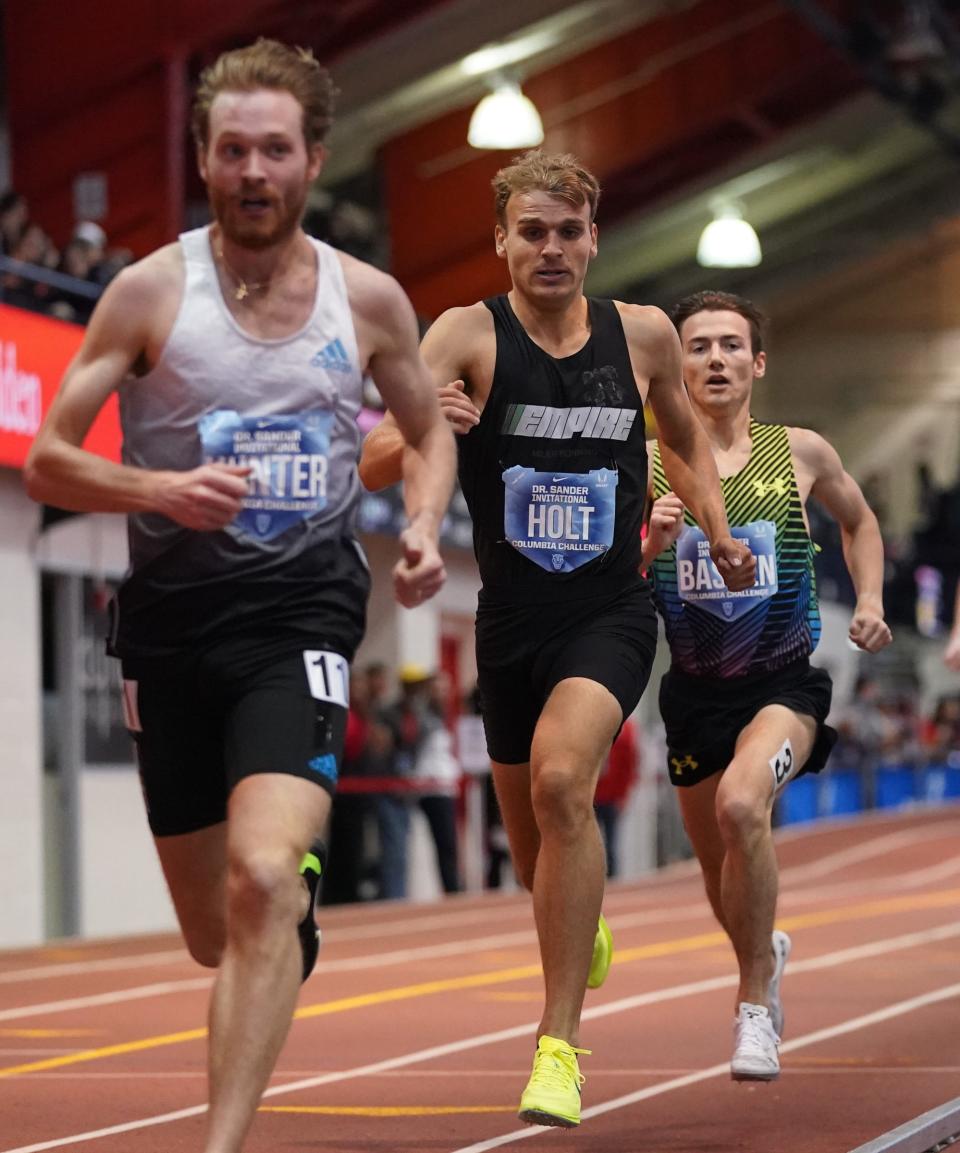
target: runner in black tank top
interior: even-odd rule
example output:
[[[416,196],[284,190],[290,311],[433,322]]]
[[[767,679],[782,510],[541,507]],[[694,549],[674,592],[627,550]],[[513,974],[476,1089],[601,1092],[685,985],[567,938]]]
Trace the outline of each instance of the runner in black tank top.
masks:
[[[642,407],[619,314],[613,301],[588,300],[590,335],[581,350],[560,359],[552,357],[527,335],[505,295],[484,302],[495,320],[496,356],[492,385],[478,425],[459,441],[459,479],[473,519],[475,548],[482,580],[477,622],[478,675],[489,751],[493,760],[506,765],[528,763],[536,723],[552,689],[564,678],[585,677],[605,686],[619,702],[623,718],[632,713],[646,685],[656,643],[656,622],[647,582],[640,574],[640,529],[648,476]]]
[[[486,599],[511,603],[540,603],[614,592],[639,584],[640,534],[648,478],[643,411],[619,314],[612,300],[588,300],[590,337],[580,350],[559,360],[549,355],[528,336],[504,295],[483,302],[494,317],[497,349],[493,382],[479,425],[460,440],[459,478],[474,524],[474,543]]]
[[[604,880],[603,849],[592,805],[597,776],[619,726],[636,705],[647,681],[657,633],[648,589],[638,572],[647,469],[642,409],[648,395],[663,439],[682,448],[668,463],[672,481],[707,520],[715,557],[733,584],[752,580],[752,557],[729,537],[716,468],[684,394],[676,335],[660,310],[585,299],[582,289],[588,263],[596,251],[596,180],[572,157],[533,152],[497,174],[497,252],[508,261],[511,293],[443,314],[425,336],[422,349],[438,385],[442,408],[459,437],[461,485],[474,519],[474,538],[482,580],[476,628],[480,698],[494,778],[517,878],[532,891],[547,992],[532,1075],[521,1097],[519,1116],[527,1121],[557,1126],[576,1126],[580,1120],[579,1025],[585,986],[602,982],[613,946],[600,913]],[[403,447],[389,418],[367,437],[360,475],[369,488],[396,481]]]

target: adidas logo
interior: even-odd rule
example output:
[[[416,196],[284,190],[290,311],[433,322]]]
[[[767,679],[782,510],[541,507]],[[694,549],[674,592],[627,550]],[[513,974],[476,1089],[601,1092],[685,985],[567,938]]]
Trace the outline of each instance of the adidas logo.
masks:
[[[352,365],[349,357],[340,339],[336,338],[314,354],[310,362],[311,366],[338,372],[352,372]]]

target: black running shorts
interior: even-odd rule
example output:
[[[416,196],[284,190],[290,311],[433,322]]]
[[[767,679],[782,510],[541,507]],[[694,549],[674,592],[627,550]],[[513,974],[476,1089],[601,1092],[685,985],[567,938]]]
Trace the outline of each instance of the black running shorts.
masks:
[[[762,708],[775,704],[782,705],[799,714],[813,717],[817,723],[815,742],[809,758],[797,774],[821,771],[837,738],[836,731],[824,723],[831,706],[832,684],[829,674],[803,659],[778,670],[730,678],[697,677],[672,668],[665,674],[660,685],[659,703],[666,730],[668,770],[672,784],[681,787],[693,785],[725,769],[733,758],[736,742],[740,734]]]
[[[239,780],[257,773],[280,773],[303,778],[334,794],[341,763],[346,725],[348,664],[342,655],[322,648],[258,661],[254,645],[224,645],[173,666],[148,671],[139,666],[134,680],[125,669],[124,702],[127,724],[134,738],[150,828],[155,836],[183,834],[216,824],[226,819],[228,797]]]
[[[479,697],[489,755],[496,763],[521,764],[529,761],[534,729],[552,689],[565,678],[584,677],[605,686],[619,702],[624,719],[633,712],[648,682],[657,642],[657,625],[648,585],[643,581],[615,594],[560,603],[525,605],[485,602],[481,594],[476,626]]]

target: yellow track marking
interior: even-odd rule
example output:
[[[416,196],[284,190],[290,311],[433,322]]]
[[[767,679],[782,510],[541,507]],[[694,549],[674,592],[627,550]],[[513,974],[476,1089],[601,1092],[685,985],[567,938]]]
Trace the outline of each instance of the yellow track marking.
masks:
[[[492,986],[541,976],[541,965],[529,965],[392,988],[302,1007],[295,1012],[294,1019],[308,1019],[366,1007],[383,1005],[445,992]],[[778,925],[785,929],[811,927],[899,912],[911,912],[954,905],[960,902],[960,888],[936,893],[906,896],[869,902],[859,905],[778,919]],[[207,1035],[207,1028],[196,1028],[58,1056],[19,1065],[0,1068],[0,1079],[204,1039]],[[727,940],[725,933],[718,931],[616,951],[613,960],[618,963],[684,953],[713,947]]]

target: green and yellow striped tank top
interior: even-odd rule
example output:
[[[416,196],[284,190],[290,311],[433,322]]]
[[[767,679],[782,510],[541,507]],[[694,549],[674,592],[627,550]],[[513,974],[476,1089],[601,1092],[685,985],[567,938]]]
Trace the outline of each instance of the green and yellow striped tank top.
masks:
[[[814,547],[806,527],[786,427],[750,420],[751,458],[740,472],[721,481],[732,536],[748,541],[757,560],[757,578],[752,588],[735,594],[727,590],[709,556],[708,542],[689,512],[685,513],[686,526],[677,542],[658,556],[652,566],[655,601],[664,621],[673,666],[693,675],[725,678],[776,670],[811,654],[820,639],[820,623],[813,566]],[[669,491],[657,443],[651,460],[654,500]]]

